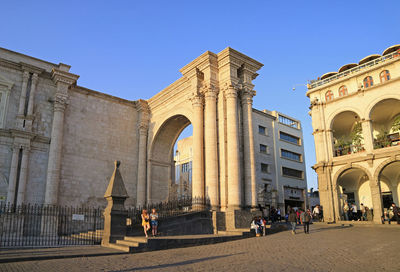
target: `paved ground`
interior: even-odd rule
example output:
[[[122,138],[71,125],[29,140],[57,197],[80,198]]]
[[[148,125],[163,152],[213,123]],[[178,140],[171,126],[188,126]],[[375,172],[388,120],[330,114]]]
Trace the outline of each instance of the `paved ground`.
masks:
[[[210,245],[125,255],[34,261],[0,264],[0,271],[58,271],[197,271],[399,271],[400,233],[400,228],[354,227],[322,226],[311,226],[311,233],[307,235],[301,233],[293,235],[289,232],[283,232],[264,237],[254,238]]]

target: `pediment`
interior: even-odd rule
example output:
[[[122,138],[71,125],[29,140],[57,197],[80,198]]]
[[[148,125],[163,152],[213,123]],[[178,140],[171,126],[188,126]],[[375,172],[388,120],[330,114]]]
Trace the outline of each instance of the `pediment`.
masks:
[[[12,82],[6,78],[4,77],[0,74],[0,87],[7,88],[9,90],[11,90],[12,86],[13,88],[14,82]]]

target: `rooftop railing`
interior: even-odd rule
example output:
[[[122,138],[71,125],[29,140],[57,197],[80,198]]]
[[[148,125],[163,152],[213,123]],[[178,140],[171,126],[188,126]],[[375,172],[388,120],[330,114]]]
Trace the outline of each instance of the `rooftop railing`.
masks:
[[[387,55],[382,56],[378,58],[357,66],[353,68],[340,73],[334,75],[322,80],[310,81],[308,85],[310,90],[311,89],[324,85],[337,79],[339,79],[349,75],[357,72],[363,69],[371,67],[397,57],[400,57],[400,53],[397,49],[397,51],[391,53]]]

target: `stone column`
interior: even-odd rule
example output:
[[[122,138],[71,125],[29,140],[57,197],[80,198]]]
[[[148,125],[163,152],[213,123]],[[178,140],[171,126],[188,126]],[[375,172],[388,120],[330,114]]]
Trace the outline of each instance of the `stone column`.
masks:
[[[374,149],[373,138],[372,129],[371,120],[363,120],[362,123],[362,132],[364,140],[364,147],[367,152],[368,153],[372,153],[372,152]]]
[[[148,125],[148,111],[149,111],[148,107],[147,102],[143,100],[138,100],[138,110],[140,113],[140,120],[138,125],[139,139],[138,161],[137,178],[137,201],[136,206],[142,206],[146,204],[146,187],[147,167],[146,169],[147,163],[147,147]]]
[[[146,168],[147,160],[146,156],[147,152],[147,126],[141,126],[140,124],[139,129],[139,147],[138,168],[138,172],[137,195],[137,206],[142,206],[146,204],[146,172],[147,174]]]
[[[257,181],[256,176],[256,168],[254,140],[253,132],[252,99],[255,94],[255,91],[248,89],[244,89],[242,92],[242,99],[243,121],[244,150],[244,156],[245,188],[245,205],[252,208],[256,207],[257,203],[257,199],[256,184]]]
[[[22,205],[25,201],[25,195],[27,179],[28,174],[28,170],[29,154],[30,148],[26,147],[23,147],[23,150],[21,163],[20,176],[18,186],[17,205]]]
[[[54,112],[50,145],[49,154],[47,174],[46,185],[45,200],[45,204],[57,204],[58,196],[58,189],[59,183],[61,162],[64,120],[64,114],[67,103],[67,95],[59,93],[55,96],[54,107]]]
[[[18,166],[18,160],[20,148],[19,146],[14,145],[13,148],[12,158],[10,171],[9,178],[9,183],[7,197],[7,203],[14,204],[15,200],[16,183]]]
[[[380,185],[378,180],[371,180],[369,183],[371,193],[373,208],[373,219],[375,223],[381,224],[381,218],[383,215],[383,208]]]
[[[32,115],[33,111],[34,100],[35,90],[36,92],[36,87],[38,79],[38,74],[34,73],[32,77],[31,86],[30,95],[30,99],[29,99],[27,115]]]
[[[48,161],[45,196],[45,204],[57,204],[58,198],[58,191],[60,175],[63,136],[64,120],[64,113],[67,105],[68,97],[68,88],[75,83],[79,76],[70,73],[63,70],[53,68],[52,73],[52,78],[57,87],[57,91],[54,98],[54,111],[50,144]]]
[[[204,131],[205,147],[205,179],[207,195],[206,195],[210,200],[211,207],[216,210],[219,206],[219,201],[218,178],[218,166],[217,135],[217,110],[216,106],[218,93],[214,86],[210,86],[205,88],[205,108],[204,119],[205,127]]]
[[[25,70],[23,74],[22,88],[21,95],[19,102],[18,115],[24,115],[24,111],[26,98],[27,90],[27,85],[29,78],[29,72]]]
[[[225,91],[226,100],[227,122],[227,143],[228,165],[228,209],[239,209],[241,205],[242,193],[240,181],[239,162],[239,144],[238,123],[237,94],[237,90],[230,84]]]
[[[196,198],[204,198],[204,178],[203,143],[203,137],[204,133],[203,128],[203,98],[200,94],[195,94],[191,99],[193,107],[193,151],[192,174],[192,195],[194,202]],[[198,204],[197,202],[192,204]]]
[[[328,156],[328,160],[331,160],[334,156],[334,146],[333,133],[330,129],[326,131],[326,136],[328,141],[327,142]]]

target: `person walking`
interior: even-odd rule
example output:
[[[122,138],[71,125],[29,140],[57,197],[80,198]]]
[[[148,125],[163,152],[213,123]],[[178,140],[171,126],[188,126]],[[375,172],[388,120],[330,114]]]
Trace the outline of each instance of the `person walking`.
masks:
[[[297,216],[295,210],[291,208],[290,212],[289,213],[288,221],[289,221],[291,225],[292,233],[293,235],[297,233],[295,232],[296,228]]]
[[[320,218],[319,213],[320,213],[319,209],[319,205],[316,205],[313,210],[313,214],[317,221],[320,221]]]
[[[344,217],[345,221],[349,221],[349,214],[348,214],[350,209],[348,204],[347,201],[346,201],[343,207],[343,209]]]
[[[357,220],[357,207],[354,202],[351,207],[352,213],[352,220],[355,221]]]
[[[151,228],[150,227],[149,216],[146,209],[143,209],[142,212],[141,216],[142,220],[142,224],[144,231],[146,237],[148,237],[147,231]]]
[[[397,221],[397,224],[400,224],[400,208],[395,205],[395,203],[392,203],[393,213],[393,221]]]
[[[310,209],[307,209],[306,211],[301,214],[301,220],[304,227],[304,232],[305,234],[309,234],[309,227],[311,220],[312,217]]]
[[[150,215],[150,222],[152,230],[152,233],[153,237],[157,236],[158,232],[158,213],[156,212],[156,208],[155,210],[153,207],[152,212]]]

